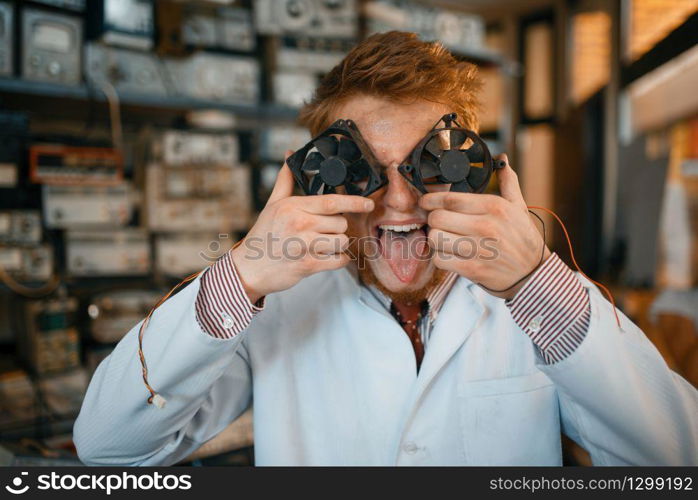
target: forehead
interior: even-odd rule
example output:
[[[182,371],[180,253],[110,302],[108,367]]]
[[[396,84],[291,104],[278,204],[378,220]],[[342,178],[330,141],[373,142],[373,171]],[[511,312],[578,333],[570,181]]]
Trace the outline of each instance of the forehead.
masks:
[[[409,103],[401,103],[382,98],[371,96],[359,95],[349,99],[342,104],[332,118],[332,121],[342,118],[351,120],[355,122],[361,134],[370,147],[380,164],[387,166],[401,163],[418,143],[432,128],[441,117],[450,111],[445,105],[420,99]]]

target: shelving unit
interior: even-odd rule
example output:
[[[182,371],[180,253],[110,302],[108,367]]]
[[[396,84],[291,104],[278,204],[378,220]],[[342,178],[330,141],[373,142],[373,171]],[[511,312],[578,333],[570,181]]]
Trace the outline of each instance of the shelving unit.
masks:
[[[296,109],[286,107],[271,103],[253,104],[226,103],[222,101],[193,99],[185,96],[165,96],[142,94],[125,94],[119,94],[120,104],[128,111],[136,107],[151,110],[156,110],[174,112],[202,109],[215,109],[228,112],[245,121],[261,124],[273,121],[292,121],[296,119],[298,113]],[[78,86],[70,86],[41,82],[30,81],[18,78],[0,78],[0,104],[8,106],[12,104],[12,98],[21,97],[38,97],[64,101],[68,99],[85,103],[90,101],[104,103],[108,101],[100,89],[85,84]]]

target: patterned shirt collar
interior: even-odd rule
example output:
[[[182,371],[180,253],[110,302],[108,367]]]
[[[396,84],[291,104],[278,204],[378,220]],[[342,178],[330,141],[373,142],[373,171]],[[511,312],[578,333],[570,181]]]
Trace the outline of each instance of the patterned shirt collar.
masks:
[[[432,323],[435,320],[445,300],[458,277],[457,273],[450,272],[446,276],[435,288],[430,291],[426,298],[429,308],[429,318]],[[389,311],[392,301],[390,298],[373,285],[369,285],[368,288],[375,298]]]

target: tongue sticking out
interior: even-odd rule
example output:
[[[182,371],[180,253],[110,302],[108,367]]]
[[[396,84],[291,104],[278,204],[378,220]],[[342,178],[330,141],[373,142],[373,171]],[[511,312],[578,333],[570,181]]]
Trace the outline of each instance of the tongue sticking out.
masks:
[[[413,280],[420,262],[428,258],[429,248],[424,230],[418,229],[408,233],[400,232],[394,232],[389,230],[383,231],[380,237],[382,256],[388,263],[391,269],[395,275],[401,282],[408,283]]]

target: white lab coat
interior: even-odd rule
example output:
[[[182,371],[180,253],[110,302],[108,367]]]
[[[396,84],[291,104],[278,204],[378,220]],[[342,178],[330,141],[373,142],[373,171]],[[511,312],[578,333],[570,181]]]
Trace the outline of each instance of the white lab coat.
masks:
[[[73,431],[80,459],[91,465],[167,465],[179,461],[223,429],[254,402],[255,457],[257,465],[525,465],[561,465],[561,430],[589,451],[595,464],[683,465],[698,464],[698,391],[668,368],[658,352],[639,329],[621,314],[623,331],[618,330],[611,306],[588,281],[592,313],[589,331],[581,346],[568,358],[554,365],[545,365],[535,346],[513,321],[504,301],[491,296],[464,278],[458,278],[436,321],[418,377],[412,347],[405,333],[348,269],[312,275],[289,290],[268,296],[266,307],[243,333],[230,340],[215,339],[201,330],[195,318],[194,302],[200,285],[198,278],[157,310],[144,336],[144,347],[151,385],[168,399],[163,410],[147,404],[137,351],[138,327],[133,328],[96,370]]]

